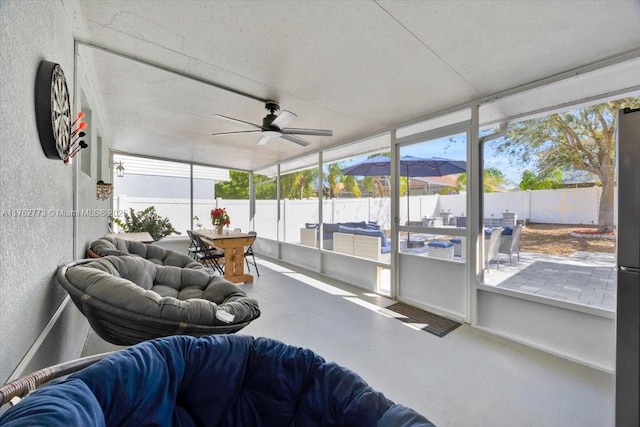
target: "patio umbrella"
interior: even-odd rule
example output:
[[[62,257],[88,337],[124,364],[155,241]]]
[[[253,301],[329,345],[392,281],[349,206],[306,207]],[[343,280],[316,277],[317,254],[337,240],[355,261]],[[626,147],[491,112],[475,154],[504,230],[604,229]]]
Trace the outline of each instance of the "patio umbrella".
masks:
[[[466,172],[466,162],[461,160],[456,160],[436,157],[426,158],[422,158],[410,156],[402,156],[400,160],[399,175],[407,177],[419,177],[442,176]],[[346,175],[363,176],[389,176],[391,173],[391,158],[383,156],[377,156],[368,159],[344,169],[342,173]],[[409,192],[407,188],[407,214],[409,220]],[[407,244],[409,248],[410,243],[410,238],[408,233]]]
[[[437,157],[427,158],[421,158],[410,156],[403,156],[400,160],[400,175],[407,177],[418,177],[441,176],[466,172],[466,162],[461,160],[455,160]],[[391,158],[383,156],[377,156],[365,160],[359,163],[346,168],[342,171],[345,175],[364,176],[389,176],[391,167]]]

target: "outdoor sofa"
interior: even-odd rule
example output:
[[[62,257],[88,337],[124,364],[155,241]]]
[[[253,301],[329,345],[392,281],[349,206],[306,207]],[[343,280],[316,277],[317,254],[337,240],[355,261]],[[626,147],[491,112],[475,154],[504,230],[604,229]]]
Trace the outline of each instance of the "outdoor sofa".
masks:
[[[356,222],[326,223],[322,223],[322,227],[321,229],[318,223],[305,223],[305,228],[301,229],[301,241],[309,241],[315,232],[314,242],[322,238],[323,244],[323,248],[327,250],[333,250],[333,233],[338,232],[338,227],[340,226],[352,228],[379,229],[377,222],[358,221]]]
[[[307,246],[317,247],[317,242],[322,231],[323,249],[332,250],[335,252],[376,260],[380,260],[381,255],[390,252],[391,248],[391,244],[384,232],[376,222],[368,221],[370,222],[362,221],[358,222],[330,223],[323,223],[321,231],[318,223],[307,223],[304,228],[300,230],[300,243]]]

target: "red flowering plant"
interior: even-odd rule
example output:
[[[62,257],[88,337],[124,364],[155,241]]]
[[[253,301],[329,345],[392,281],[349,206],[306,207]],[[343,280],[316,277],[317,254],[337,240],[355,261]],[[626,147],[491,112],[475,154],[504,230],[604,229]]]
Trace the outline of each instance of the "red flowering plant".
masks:
[[[225,208],[216,208],[211,210],[211,222],[214,226],[221,225],[230,225],[230,218]]]

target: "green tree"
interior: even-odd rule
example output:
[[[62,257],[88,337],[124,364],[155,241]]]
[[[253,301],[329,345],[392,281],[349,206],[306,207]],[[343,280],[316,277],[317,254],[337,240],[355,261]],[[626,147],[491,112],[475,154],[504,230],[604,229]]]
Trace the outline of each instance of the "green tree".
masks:
[[[552,114],[545,117],[510,124],[507,136],[497,147],[498,153],[503,153],[525,164],[536,160],[541,177],[555,170],[581,170],[596,174],[602,185],[602,193],[599,203],[598,225],[599,231],[605,232],[613,230],[614,208],[615,127],[618,111],[624,107],[640,108],[640,96],[607,102],[568,112]]]
[[[245,200],[249,198],[249,175],[247,172],[243,172],[230,170],[229,175],[230,179],[227,181],[215,183],[215,196],[225,199]]]
[[[508,183],[508,181],[502,171],[496,168],[486,168],[483,172],[483,187],[485,193],[489,193],[501,188]],[[466,190],[467,184],[467,173],[461,173],[456,180],[456,187],[448,187],[441,191],[442,194],[454,192],[458,192]]]
[[[533,171],[525,170],[522,175],[522,179],[518,187],[522,190],[532,190],[555,189],[563,187],[562,172],[558,170],[553,171],[544,175],[536,175]]]
[[[240,200],[249,200],[249,173],[245,172],[229,170],[230,181],[219,182],[215,184],[215,196],[225,199]],[[256,195],[256,199],[275,199],[276,195],[276,188],[275,179],[262,175],[254,174],[254,180]]]
[[[361,197],[361,190],[358,184],[358,182],[355,176],[344,176],[341,178],[344,185],[344,189],[351,192],[354,196],[358,198]]]
[[[275,200],[277,197],[277,185],[275,177],[270,177],[262,175],[254,174],[254,181],[255,187],[256,199],[261,200]]]
[[[385,180],[384,177],[374,176],[368,176],[363,178],[362,182],[365,190],[374,197],[385,197],[387,186],[388,180]],[[389,190],[390,193],[390,187]]]
[[[339,196],[340,190],[338,184],[343,176],[342,168],[339,163],[332,163],[327,168],[328,172],[326,176],[327,181],[329,189],[329,198],[334,198]]]
[[[298,199],[313,197],[313,185],[317,180],[319,175],[318,168],[313,168],[295,172],[280,176],[281,198]]]
[[[342,191],[349,191],[356,197],[361,197],[361,191],[355,176],[344,175],[343,171],[344,167],[340,162],[328,164],[326,178],[329,188],[329,197],[332,198],[339,197]]]

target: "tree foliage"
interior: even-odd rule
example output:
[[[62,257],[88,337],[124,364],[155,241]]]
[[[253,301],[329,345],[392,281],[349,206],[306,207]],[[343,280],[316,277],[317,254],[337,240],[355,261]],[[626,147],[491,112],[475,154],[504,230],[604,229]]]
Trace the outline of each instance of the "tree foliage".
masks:
[[[496,168],[486,168],[483,172],[483,185],[485,193],[491,193],[503,187],[508,181],[503,172]],[[450,187],[442,192],[446,194],[454,191],[458,192],[466,190],[467,184],[467,173],[460,173],[456,181],[456,187]]]
[[[598,225],[601,232],[613,230],[614,176],[616,119],[619,110],[626,107],[636,108],[640,106],[640,97],[611,101],[567,112],[553,114],[543,117],[511,124],[506,138],[497,146],[497,152],[505,154],[524,164],[531,163],[537,164],[538,175],[544,177],[557,170],[580,170],[596,174],[602,185],[602,193],[599,205]]]
[[[245,172],[229,170],[230,181],[219,182],[215,184],[215,196],[226,199],[237,200],[249,200],[249,173]],[[254,180],[256,195],[256,199],[276,199],[276,180],[263,175],[254,174]]]
[[[313,188],[313,183],[317,182],[319,174],[317,167],[296,172],[294,172],[281,176],[280,181],[281,198],[296,199],[300,199],[313,197],[314,193]]]
[[[355,197],[361,197],[361,190],[355,176],[344,175],[343,170],[345,166],[342,162],[330,163],[327,168],[326,179],[329,191],[327,197],[332,198],[339,197],[344,191],[351,193]]]
[[[532,170],[525,170],[522,174],[522,178],[519,187],[522,190],[532,190],[555,189],[563,187],[562,171],[557,170],[541,175],[536,175]]]

